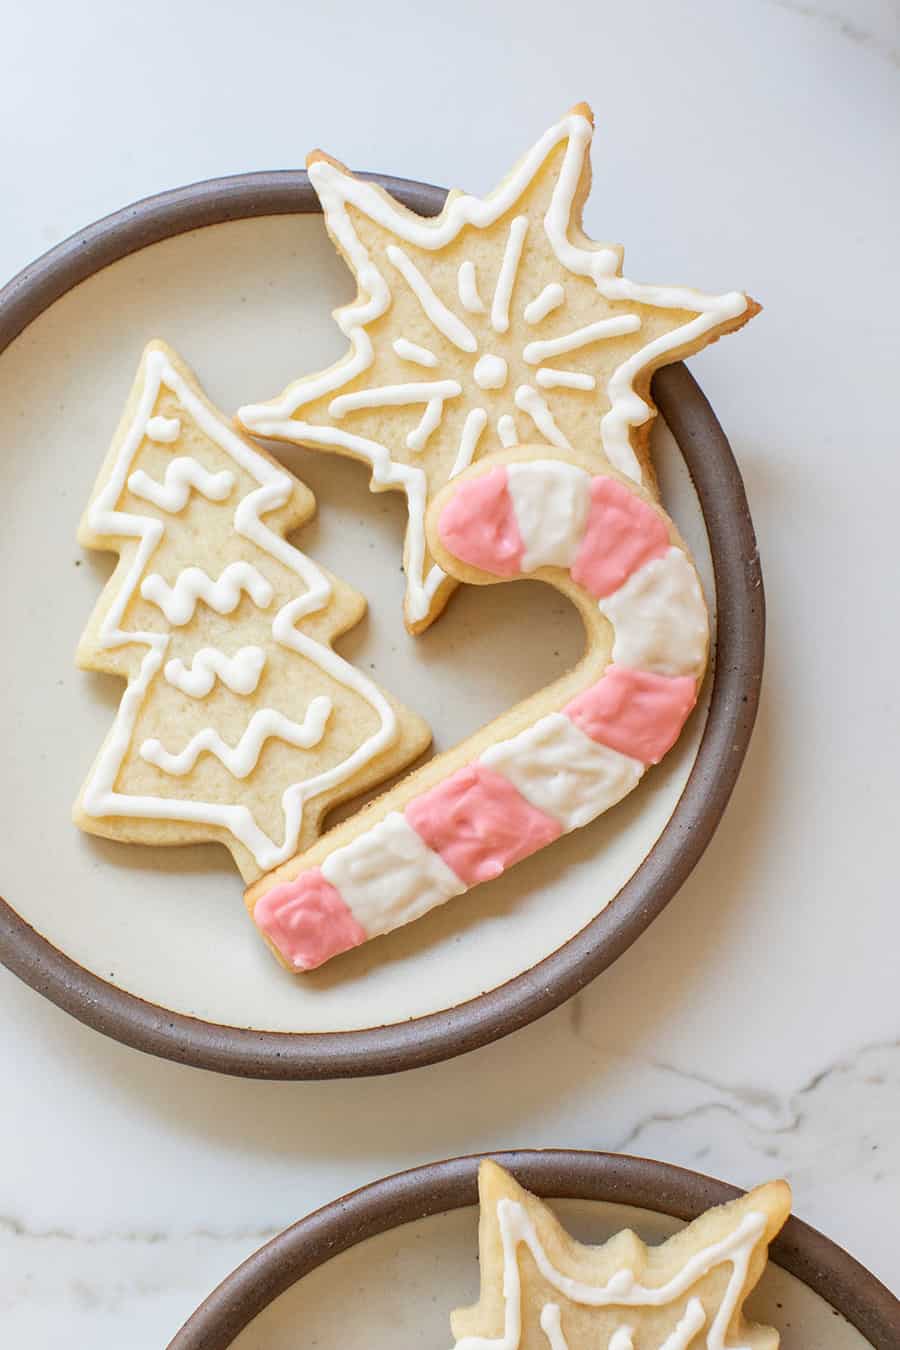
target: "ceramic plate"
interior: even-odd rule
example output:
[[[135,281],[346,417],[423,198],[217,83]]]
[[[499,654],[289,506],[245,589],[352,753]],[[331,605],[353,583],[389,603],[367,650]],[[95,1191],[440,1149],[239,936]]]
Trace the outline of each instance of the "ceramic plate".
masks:
[[[284,172],[220,180],[152,198],[93,226],[38,261],[0,293],[0,428],[3,522],[0,544],[6,696],[2,718],[6,768],[0,790],[5,842],[0,868],[0,955],[9,967],[79,1019],[127,1043],[189,1064],[250,1076],[297,1078],[388,1072],[458,1054],[523,1025],[568,998],[620,954],[673,895],[707,844],[731,791],[752,728],[762,664],[763,600],[755,543],[739,474],[716,418],[683,365],[660,372],[653,389],[663,415],[653,441],[665,500],[694,553],[717,618],[716,670],[678,746],[623,804],[492,883],[300,980],[282,972],[248,925],[238,876],[224,850],[213,846],[156,850],[85,837],[70,824],[70,806],[122,696],[122,682],[73,668],[75,642],[113,565],[110,557],[83,554],[75,542],[76,526],[148,338],[165,337],[194,366],[212,399],[225,410],[277,393],[291,378],[340,357],[344,343],[330,315],[355,289],[326,236],[306,175]],[[296,536],[299,545],[367,595],[371,615],[340,642],[340,650],[433,723],[436,747],[444,749],[572,664],[581,652],[580,623],[557,593],[537,582],[461,590],[440,622],[422,638],[410,639],[402,629],[399,554],[405,508],[399,493],[371,495],[365,467],[336,457],[277,447],[277,454],[316,492],[320,516]],[[420,212],[438,211],[444,193],[424,185],[380,179]]]
[[[449,1313],[453,1308],[474,1303],[478,1298],[476,1158],[463,1158],[424,1167],[380,1181],[328,1206],[285,1231],[244,1263],[208,1298],[170,1344],[169,1350],[295,1350],[300,1344],[324,1350],[450,1350]],[[648,1243],[659,1243],[704,1210],[739,1195],[737,1189],[690,1171],[643,1159],[610,1154],[555,1151],[494,1154],[529,1190],[550,1200],[565,1226],[581,1241],[599,1243],[624,1227],[632,1227]],[[900,1335],[900,1304],[880,1282],[842,1249],[794,1217],[770,1249],[770,1263],[747,1305],[748,1317],[781,1331],[781,1350],[894,1350]]]

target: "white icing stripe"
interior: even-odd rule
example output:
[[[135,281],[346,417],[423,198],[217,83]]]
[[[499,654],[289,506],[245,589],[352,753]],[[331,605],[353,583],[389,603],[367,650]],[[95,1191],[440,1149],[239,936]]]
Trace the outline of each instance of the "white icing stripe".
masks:
[[[480,438],[488,421],[488,416],[485,410],[481,408],[473,408],[467,415],[463,428],[456,457],[449,476],[453,478],[467,468],[472,461]]]
[[[727,1286],[707,1335],[706,1350],[726,1350],[726,1336],[745,1285],[751,1254],[766,1232],[766,1215],[755,1211],[748,1213],[728,1236],[691,1255],[676,1274],[663,1285],[643,1286],[627,1268],[617,1271],[604,1286],[589,1285],[562,1274],[550,1261],[524,1205],[503,1197],[497,1205],[503,1255],[504,1330],[500,1337],[467,1336],[457,1340],[455,1350],[518,1350],[522,1336],[522,1286],[517,1254],[519,1245],[526,1245],[543,1280],[568,1300],[584,1307],[666,1307],[683,1297],[697,1281],[722,1264],[732,1265]],[[557,1305],[547,1304],[541,1312],[541,1325],[554,1350],[560,1350],[564,1343],[558,1316],[548,1311]],[[700,1300],[692,1298],[678,1328],[688,1318],[696,1324],[697,1310],[690,1307]]]
[[[608,1350],[633,1350],[633,1329],[629,1326],[622,1326],[615,1330],[609,1342]]]
[[[424,449],[431,434],[438,426],[442,419],[444,400],[440,398],[434,398],[428,402],[426,409],[418,425],[407,435],[406,440],[407,447],[414,452],[420,452]]]
[[[335,888],[370,938],[418,918],[432,908],[463,892],[467,888],[440,857],[429,848],[401,814],[392,811],[384,820],[343,848],[336,850],[322,863],[321,872]]]
[[[508,414],[504,414],[498,419],[497,426],[498,435],[502,445],[506,448],[510,448],[518,443],[518,434],[514,418]]]
[[[228,470],[211,473],[193,457],[176,457],[167,466],[162,484],[141,469],[131,474],[128,479],[128,489],[134,495],[149,501],[166,512],[177,513],[183,509],[189,499],[192,489],[214,502],[221,502],[229,496],[235,484],[235,476]]]
[[[164,677],[167,682],[192,698],[203,698],[213,689],[217,678],[233,692],[245,695],[252,694],[258,686],[266,661],[265,651],[257,646],[243,646],[232,657],[211,646],[196,651],[189,668],[180,658],[169,659],[164,668]]]
[[[535,325],[540,322],[550,313],[565,302],[565,291],[560,283],[550,283],[543,288],[538,296],[525,306],[523,313],[526,322],[531,325]]]
[[[273,737],[299,748],[309,749],[321,743],[333,705],[329,697],[317,696],[310,703],[302,724],[296,723],[277,710],[266,708],[255,712],[236,746],[229,746],[213,728],[206,728],[196,734],[179,753],[168,753],[158,739],[148,739],[141,745],[140,754],[144,760],[170,775],[183,776],[192,770],[201,754],[208,753],[216,757],[235,778],[242,779],[255,769],[264,744]]]
[[[529,365],[538,365],[544,360],[576,350],[599,341],[611,339],[638,331],[642,325],[639,316],[627,314],[601,320],[555,338],[528,343],[523,350],[523,358]]]
[[[445,399],[458,396],[462,391],[461,385],[453,379],[433,382],[424,381],[362,389],[334,398],[329,407],[329,415],[339,419],[347,413],[364,408],[412,405],[430,402],[434,399]]]
[[[529,224],[527,216],[517,216],[512,220],[494,294],[491,312],[491,324],[494,330],[501,333],[507,332],[509,327],[509,305]]]
[[[537,372],[536,377],[537,383],[547,389],[564,388],[588,391],[595,389],[596,381],[594,376],[586,373],[542,367]]]
[[[569,1350],[567,1342],[561,1327],[561,1315],[559,1305],[552,1303],[548,1303],[543,1306],[540,1316],[540,1324],[549,1342],[551,1350]]]
[[[579,551],[590,507],[590,475],[574,465],[550,460],[537,460],[507,466],[507,485],[523,546],[522,572],[531,572],[542,566],[572,567]]]
[[[661,1345],[659,1350],[686,1350],[695,1335],[704,1325],[706,1321],[706,1316],[703,1304],[696,1296],[689,1300],[684,1313],[674,1329]]]
[[[545,400],[534,388],[528,385],[522,385],[517,388],[515,395],[516,406],[528,415],[541,435],[550,443],[564,449],[571,449],[570,443],[555,421]]]
[[[180,435],[181,425],[180,418],[167,418],[163,416],[150,417],[146,424],[145,433],[150,440],[159,443],[174,443]]]
[[[237,608],[243,592],[247,593],[258,608],[265,609],[271,604],[274,592],[271,585],[253,565],[245,561],[238,561],[228,565],[215,582],[199,567],[189,567],[182,570],[172,587],[157,573],[145,577],[140,586],[140,596],[159,607],[170,624],[181,627],[192,619],[197,605],[201,600],[221,615],[228,615]]]
[[[392,346],[395,352],[400,358],[414,363],[424,367],[433,368],[438,365],[438,357],[430,350],[401,337],[393,341]]]
[[[478,291],[476,270],[474,263],[470,260],[464,260],[458,270],[457,283],[458,295],[463,306],[469,313],[482,314],[487,311]]]
[[[556,712],[541,719],[512,739],[497,743],[481,755],[480,762],[506,778],[530,804],[557,820],[566,832],[582,827],[616,804],[634,788],[645,771],[642,763],[591,740],[564,713]]]
[[[131,643],[146,644],[148,650],[120,702],[114,722],[83,791],[82,804],[86,814],[189,821],[224,826],[245,846],[263,871],[276,866],[295,853],[306,801],[345,782],[397,740],[397,719],[392,706],[373,682],[332,650],[296,629],[301,618],[324,610],[331,601],[331,584],[318,565],[265,525],[261,517],[287,503],[293,492],[292,480],[223,423],[172,366],[163,351],[153,350],[146,355],[144,385],[133,421],[123,437],[118,456],[106,484],[88,510],[88,525],[99,535],[136,538],[139,542],[122,583],[100,625],[99,644],[108,649]],[[143,573],[165,530],[161,520],[116,510],[162,386],[169,389],[202,433],[261,485],[239,502],[234,519],[235,530],[282,564],[304,584],[304,593],[285,604],[275,615],[271,630],[276,642],[301,655],[365,700],[379,719],[377,729],[346,758],[309,779],[292,784],[282,795],[285,828],[283,842],[277,844],[262,830],[248,806],[120,793],[114,788],[146,693],[163,661],[171,636],[154,631],[123,630],[123,617]]]
[[[703,668],[708,640],[708,616],[694,567],[681,549],[672,546],[663,557],[653,559],[634,572],[618,590],[598,602],[599,609],[608,618],[614,629],[613,661],[619,665],[669,676],[698,675]]]
[[[477,351],[477,340],[463,322],[441,301],[427,281],[405,252],[395,245],[389,245],[386,250],[387,257],[402,275],[416,296],[424,312],[433,325],[452,343],[465,352]]]

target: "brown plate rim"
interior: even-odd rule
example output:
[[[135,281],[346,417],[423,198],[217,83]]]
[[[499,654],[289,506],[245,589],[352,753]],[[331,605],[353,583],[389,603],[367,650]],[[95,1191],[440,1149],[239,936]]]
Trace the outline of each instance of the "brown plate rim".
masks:
[[[48,999],[87,1025],[127,1045],[176,1062],[243,1077],[296,1080],[385,1074],[433,1063],[482,1046],[537,1019],[567,1000],[610,965],[642,932],[682,885],[710,840],[731,793],[750,738],[757,708],[764,656],[765,604],[756,540],[741,477],[725,435],[704,395],[683,363],[660,370],[653,380],[653,397],[677,441],[694,482],[707,528],[715,573],[718,618],[715,672],[709,711],[698,754],[679,802],[658,840],[631,878],[599,915],[555,952],[504,984],[452,1008],[390,1026],[318,1033],[264,1031],[210,1022],[158,1006],[105,981],[67,957],[0,897],[0,962]],[[0,352],[63,294],[104,267],[144,247],[189,230],[256,216],[317,213],[320,205],[303,171],[270,171],[210,180],[147,198],[93,224],[43,255],[0,290]],[[439,212],[446,190],[410,180],[366,174],[422,215]]]
[[[637,1156],[564,1149],[546,1149],[472,1155],[429,1164],[376,1181],[321,1208],[282,1232],[243,1262],[204,1301],[170,1342],[168,1350],[226,1350],[253,1318],[303,1276],[358,1243],[406,1223],[477,1203],[477,1165],[483,1156],[499,1160],[531,1192],[548,1199],[578,1199],[630,1205],[689,1221],[709,1208],[744,1194],[739,1188],[687,1169]],[[858,1329],[875,1350],[896,1350],[900,1333],[900,1303],[876,1277],[838,1245],[797,1217],[791,1217],[770,1249],[771,1261],[803,1282]]]

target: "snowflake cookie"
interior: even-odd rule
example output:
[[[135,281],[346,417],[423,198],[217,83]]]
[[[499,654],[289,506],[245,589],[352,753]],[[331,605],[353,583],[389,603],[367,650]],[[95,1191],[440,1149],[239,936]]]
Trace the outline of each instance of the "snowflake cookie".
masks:
[[[418,633],[436,619],[457,584],[428,549],[424,520],[429,503],[444,484],[486,453],[523,442],[602,455],[617,471],[654,491],[655,483],[647,449],[651,422],[650,377],[659,366],[686,356],[745,323],[759,307],[739,291],[713,296],[689,288],[638,284],[621,276],[622,248],[591,242],[581,230],[581,212],[590,187],[591,110],[583,103],[546,132],[494,191],[484,199],[452,191],[439,217],[422,218],[317,150],[308,159],[309,176],[321,200],[326,226],[359,283],[357,299],[334,315],[351,346],[345,357],[325,371],[299,379],[272,401],[242,408],[237,417],[253,433],[354,456],[371,465],[373,490],[400,489],[408,499],[408,523],[404,551],[407,626]]]
[[[453,1312],[451,1323],[457,1350],[775,1350],[780,1338],[775,1328],[752,1324],[743,1317],[743,1303],[764,1273],[768,1247],[789,1216],[791,1193],[786,1181],[768,1182],[734,1201],[708,1211],[659,1246],[648,1247],[630,1230],[621,1231],[601,1246],[585,1246],[568,1235],[547,1206],[525,1190],[495,1162],[484,1161],[479,1172],[480,1215],[479,1236],[481,1298],[474,1307]]]
[[[313,842],[325,809],[406,767],[431,741],[427,726],[331,649],[332,641],[362,618],[365,600],[286,541],[285,535],[312,516],[316,503],[307,488],[235,430],[205,398],[190,371],[168,347],[157,341],[147,346],[123,416],[79,529],[83,546],[117,552],[119,560],[77,648],[78,665],[119,675],[128,681],[116,718],[76,803],[74,821],[90,834],[161,845],[218,839],[229,848],[247,882]]]

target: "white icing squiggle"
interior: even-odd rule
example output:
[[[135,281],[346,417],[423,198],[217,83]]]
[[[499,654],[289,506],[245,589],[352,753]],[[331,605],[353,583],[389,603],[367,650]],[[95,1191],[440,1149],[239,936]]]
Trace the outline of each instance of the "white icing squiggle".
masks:
[[[536,377],[537,383],[545,388],[552,389],[557,387],[588,391],[595,389],[596,385],[595,376],[586,373],[542,367],[537,372]]]
[[[503,1253],[504,1332],[499,1338],[473,1336],[459,1338],[454,1350],[518,1350],[522,1333],[522,1293],[517,1251],[520,1244],[527,1247],[544,1281],[573,1303],[586,1307],[664,1307],[682,1298],[696,1282],[723,1263],[732,1266],[727,1286],[707,1334],[705,1350],[727,1350],[726,1334],[745,1286],[751,1255],[766,1231],[766,1215],[753,1211],[747,1214],[729,1235],[692,1255],[672,1278],[660,1286],[646,1286],[637,1281],[629,1269],[620,1270],[603,1286],[589,1285],[561,1273],[551,1263],[523,1204],[503,1197],[497,1207]],[[706,1319],[700,1299],[692,1298],[674,1331],[659,1350],[683,1350]],[[553,1350],[564,1350],[565,1342],[561,1329],[558,1306],[551,1303],[542,1308],[541,1325]],[[618,1347],[625,1348],[624,1334],[631,1330],[623,1327]]]
[[[434,399],[445,399],[458,396],[462,391],[461,385],[453,379],[433,382],[424,381],[362,389],[335,398],[329,406],[329,415],[339,419],[349,412],[363,408],[393,406],[426,403]]]
[[[498,419],[497,426],[498,435],[502,445],[506,448],[510,448],[518,443],[518,434],[514,418],[508,414],[504,414]]]
[[[516,389],[515,400],[516,406],[529,416],[538,430],[548,442],[564,449],[571,449],[570,443],[562,431],[558,427],[546,402],[534,388],[528,385],[521,385]]]
[[[494,294],[491,313],[491,325],[496,332],[507,333],[509,326],[509,306],[529,224],[527,216],[517,216],[512,220]]]
[[[454,477],[463,471],[471,463],[480,438],[488,421],[488,416],[485,410],[481,408],[473,408],[467,415],[462,432],[456,458],[451,470],[450,478]]]
[[[177,457],[167,465],[163,482],[159,483],[142,469],[132,473],[128,479],[128,489],[134,495],[149,501],[164,511],[177,514],[184,508],[193,489],[213,502],[222,502],[230,495],[235,483],[235,476],[227,469],[213,474],[192,457]]]
[[[166,751],[158,739],[147,739],[140,748],[141,758],[170,775],[183,776],[192,770],[201,754],[209,753],[215,756],[236,779],[243,779],[255,768],[264,745],[270,738],[276,738],[296,747],[307,749],[314,747],[322,740],[333,704],[326,696],[316,696],[310,703],[302,724],[297,723],[276,710],[267,708],[256,711],[236,746],[229,746],[213,728],[206,728],[193,736],[183,750],[174,754]]]
[[[529,365],[539,365],[544,359],[567,353],[598,341],[611,339],[638,331],[642,325],[639,316],[626,314],[598,321],[556,338],[533,342],[526,345],[523,351],[523,358]]]
[[[189,567],[182,570],[172,587],[156,573],[147,576],[139,586],[142,597],[158,606],[173,626],[182,626],[192,620],[197,604],[201,600],[221,615],[228,615],[237,608],[243,592],[249,594],[257,608],[265,609],[270,605],[274,594],[272,585],[253,565],[245,561],[237,561],[228,565],[215,582],[200,567]]]
[[[163,416],[153,416],[146,422],[145,435],[151,440],[158,443],[174,443],[180,435],[181,425],[180,418],[167,418]]]
[[[466,260],[461,263],[458,272],[457,283],[458,295],[463,306],[469,313],[483,314],[487,310],[478,291],[476,271],[474,263],[470,260]]]
[[[442,419],[444,400],[440,398],[432,398],[427,404],[425,412],[416,427],[407,435],[406,440],[407,447],[414,452],[418,453],[423,451],[431,434],[439,425]]]
[[[402,337],[392,341],[392,346],[395,352],[400,358],[428,368],[435,368],[438,364],[438,357],[429,350]]]
[[[397,718],[391,705],[374,682],[328,647],[299,631],[296,626],[303,617],[326,610],[332,595],[331,583],[318,566],[264,523],[262,516],[288,503],[294,490],[291,479],[234,433],[193,390],[159,349],[146,355],[144,385],[133,421],[124,436],[109,478],[88,511],[88,523],[96,534],[139,541],[122,583],[100,625],[99,642],[106,650],[137,642],[148,647],[138,672],[125,689],[114,723],[82,793],[82,807],[88,815],[180,820],[225,827],[243,844],[263,871],[276,866],[295,853],[306,801],[345,782],[397,740]],[[162,386],[168,388],[204,435],[261,485],[240,501],[234,516],[235,530],[298,577],[306,591],[285,604],[276,614],[271,629],[276,642],[312,662],[340,684],[358,694],[377,716],[378,726],[349,756],[309,779],[291,784],[282,795],[285,829],[282,843],[275,842],[261,829],[248,806],[117,792],[115,785],[146,694],[164,659],[171,635],[154,631],[132,631],[122,628],[126,609],[166,528],[160,520],[116,509]]]
[[[233,692],[248,696],[255,691],[266,663],[266,655],[261,647],[249,645],[241,648],[231,657],[215,648],[205,647],[195,653],[189,667],[178,657],[167,662],[164,668],[164,677],[167,682],[192,698],[203,698],[213,689],[217,678]]]
[[[565,291],[560,283],[548,283],[534,299],[525,306],[523,313],[526,322],[531,325],[535,325],[540,322],[551,312],[563,304],[565,300]]]
[[[441,301],[425,278],[404,251],[395,245],[389,245],[386,250],[387,257],[405,279],[419,301],[425,314],[438,330],[451,342],[465,352],[477,351],[477,340],[464,323]]]

